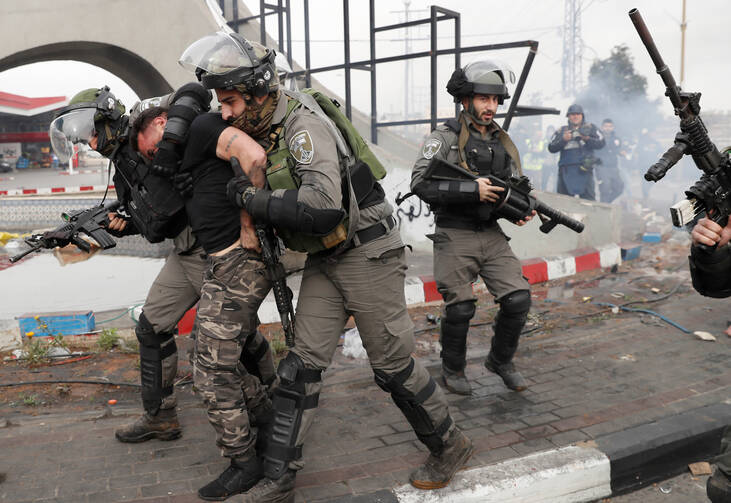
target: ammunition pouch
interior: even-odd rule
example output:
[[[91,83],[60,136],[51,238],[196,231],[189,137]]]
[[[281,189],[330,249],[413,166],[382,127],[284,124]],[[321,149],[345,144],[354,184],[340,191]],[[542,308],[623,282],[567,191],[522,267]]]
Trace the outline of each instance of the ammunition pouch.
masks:
[[[692,246],[689,258],[689,263],[692,282],[694,289],[704,296],[714,298],[726,298],[731,296],[731,250],[727,245],[710,253],[701,250],[697,246]]]

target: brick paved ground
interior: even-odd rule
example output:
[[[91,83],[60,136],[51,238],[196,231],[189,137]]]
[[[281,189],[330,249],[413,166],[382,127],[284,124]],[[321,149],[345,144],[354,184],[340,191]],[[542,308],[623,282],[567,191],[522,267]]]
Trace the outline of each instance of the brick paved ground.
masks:
[[[729,301],[703,299],[683,285],[666,300],[637,306],[660,312],[686,328],[713,332],[719,341],[705,343],[649,315],[597,313],[602,308],[582,300],[616,302],[663,295],[681,282],[687,283],[687,273],[654,267],[651,260],[622,268],[618,274],[585,274],[566,283],[536,287],[532,321],[536,330],[524,336],[516,362],[532,386],[520,394],[507,390],[497,378],[482,367],[491,329],[485,326],[471,328],[468,373],[476,388],[472,397],[448,396],[454,417],[474,442],[477,450],[469,462],[473,467],[578,442],[731,398],[731,340],[725,334]],[[7,472],[7,481],[0,485],[1,502],[52,501],[80,503],[128,501],[161,502],[196,502],[195,490],[218,474],[226,466],[213,444],[213,431],[187,385],[180,394],[184,438],[173,442],[154,441],[133,446],[114,441],[113,430],[131,419],[132,407],[115,409],[113,416],[94,420],[92,415],[30,418],[16,426],[0,427],[0,472]],[[408,473],[426,457],[425,451],[387,395],[377,388],[365,363],[350,361],[339,354],[331,371],[327,372],[318,415],[304,452],[307,464],[297,479],[298,501],[329,501],[345,495],[369,493],[407,483]],[[417,327],[426,327],[424,312],[438,312],[437,307],[412,310]],[[433,352],[424,359],[435,376],[438,372],[438,362]],[[491,301],[481,296],[482,321]],[[429,346],[430,334],[422,337],[422,349]],[[650,293],[652,286],[660,289],[659,294]]]

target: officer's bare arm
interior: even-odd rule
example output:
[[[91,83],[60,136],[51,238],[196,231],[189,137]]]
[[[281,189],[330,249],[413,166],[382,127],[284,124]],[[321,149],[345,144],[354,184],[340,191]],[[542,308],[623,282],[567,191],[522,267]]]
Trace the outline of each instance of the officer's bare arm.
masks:
[[[265,187],[266,183],[265,171],[267,158],[263,148],[244,132],[237,128],[233,127],[227,127],[219,136],[216,149],[216,155],[221,159],[228,161],[232,157],[237,157],[243,170],[251,180],[254,186],[261,188]]]

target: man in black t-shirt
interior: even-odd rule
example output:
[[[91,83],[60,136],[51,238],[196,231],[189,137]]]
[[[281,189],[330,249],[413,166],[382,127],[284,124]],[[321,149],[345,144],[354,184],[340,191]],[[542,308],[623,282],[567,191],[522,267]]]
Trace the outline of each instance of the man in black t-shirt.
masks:
[[[192,176],[192,196],[186,200],[186,211],[194,235],[209,257],[197,313],[199,326],[196,342],[194,368],[195,387],[203,397],[208,409],[208,417],[215,430],[223,455],[231,459],[231,464],[217,479],[198,490],[199,497],[208,500],[221,500],[251,488],[261,477],[261,467],[255,451],[256,434],[250,427],[241,384],[246,375],[246,370],[239,360],[248,334],[255,332],[258,321],[256,312],[272,286],[258,250],[258,243],[250,216],[229,201],[226,195],[226,185],[234,175],[229,160],[235,156],[256,185],[264,186],[263,166],[267,159],[263,149],[240,130],[233,128],[216,113],[200,114],[191,124],[180,171]],[[138,151],[153,152],[163,133],[159,128],[141,130],[137,136]]]

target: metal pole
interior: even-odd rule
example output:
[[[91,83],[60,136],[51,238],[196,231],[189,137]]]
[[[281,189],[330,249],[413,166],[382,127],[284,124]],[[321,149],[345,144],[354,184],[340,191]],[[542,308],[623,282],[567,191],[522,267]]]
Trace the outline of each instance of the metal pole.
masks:
[[[287,49],[287,60],[291,68],[293,63],[292,58],[292,51],[291,28],[291,9],[290,0],[286,0],[286,6],[285,10],[286,16],[286,27]]]
[[[304,16],[305,44],[305,87],[311,87],[310,64],[310,37],[309,14],[309,0],[304,0]]]
[[[284,36],[283,13],[283,5],[282,0],[278,0],[277,4],[278,30],[278,49],[281,53],[284,49]]]
[[[238,7],[238,3],[237,0],[232,0],[232,17],[234,22],[237,22],[239,19]],[[238,23],[236,26],[236,31],[238,34]]]
[[[686,0],[683,0],[682,5],[682,11],[681,34],[681,53],[680,76],[680,87],[682,88],[684,81],[685,52],[685,37],[687,25],[686,16]]]
[[[347,118],[350,120],[352,115],[351,112],[351,78],[350,51],[349,28],[349,0],[343,0],[344,26],[344,40],[345,88],[346,114]]]
[[[265,28],[266,19],[265,10],[266,12],[265,0],[260,0],[260,43],[265,46],[267,46],[266,33],[266,26]]]
[[[430,102],[430,126],[431,130],[436,129],[437,123],[437,52],[437,22],[436,18],[437,14],[436,6],[432,5],[430,8],[430,36],[431,40],[430,53],[430,75],[431,73],[430,82],[431,91]]]
[[[370,39],[370,69],[371,73],[370,77],[371,93],[371,142],[377,144],[378,137],[377,122],[377,98],[376,75],[376,66],[375,62],[376,56],[375,29],[375,0],[369,0],[369,7]]]
[[[461,69],[461,17],[459,14],[455,19],[455,38],[454,42],[455,48],[455,70]],[[455,116],[458,116],[460,112],[460,104],[455,102]]]
[[[219,6],[221,10],[222,14],[222,15],[225,19],[225,0],[219,0]]]
[[[404,60],[404,111],[404,120],[409,120],[409,80],[410,60]],[[409,28],[405,26],[404,47],[404,53],[408,54],[410,50],[409,37]],[[404,21],[409,22],[409,12],[410,0],[403,0],[404,6]]]
[[[538,43],[534,42],[531,46],[520,76],[515,91],[514,96],[511,98],[509,107],[504,121],[502,125],[503,130],[507,131],[509,127],[520,97],[533,61],[537,52]]]

